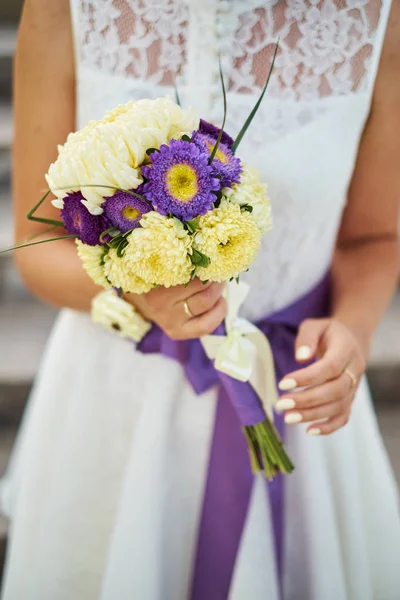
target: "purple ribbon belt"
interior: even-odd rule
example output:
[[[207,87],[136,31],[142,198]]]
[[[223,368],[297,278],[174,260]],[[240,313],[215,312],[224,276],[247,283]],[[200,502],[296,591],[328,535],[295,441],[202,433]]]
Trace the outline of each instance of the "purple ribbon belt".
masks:
[[[260,402],[254,402],[255,392],[249,383],[243,383],[216,370],[212,362],[207,356],[199,340],[173,341],[155,325],[138,346],[139,350],[145,353],[159,353],[180,362],[196,394],[200,394],[219,383],[218,401],[199,531],[190,600],[227,600],[237,553],[247,513],[254,477],[251,471],[246,442],[241,427],[263,421],[261,408],[246,411],[246,407],[261,407]],[[256,326],[268,337],[273,353],[277,379],[298,368],[294,355],[294,343],[300,323],[307,318],[321,318],[329,315],[330,277],[326,276],[314,289],[288,307],[261,320]],[[283,475],[279,473],[272,482],[266,482],[269,493],[274,535],[277,568],[282,586],[283,534]],[[275,424],[282,438],[284,433],[283,416],[276,415]],[[222,326],[214,333],[223,334],[224,330]]]

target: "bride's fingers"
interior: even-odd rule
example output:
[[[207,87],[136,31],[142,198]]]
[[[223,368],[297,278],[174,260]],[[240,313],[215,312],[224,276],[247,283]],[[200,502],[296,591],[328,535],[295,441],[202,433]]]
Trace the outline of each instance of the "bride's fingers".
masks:
[[[307,428],[307,433],[310,435],[327,435],[332,433],[338,430],[347,424],[349,420],[350,416],[350,410],[345,412],[321,422],[316,422]]]
[[[352,387],[352,382],[345,372],[339,377],[320,385],[290,394],[289,393],[281,397],[276,406],[277,411],[281,411],[291,409],[302,410],[338,401],[344,398],[350,391]]]
[[[286,412],[284,420],[288,424],[294,424],[304,422],[312,422],[323,419],[327,419],[350,413],[351,404],[351,397],[348,396],[339,400],[311,408],[299,410],[291,410]]]
[[[199,316],[207,312],[213,308],[222,295],[224,288],[224,284],[218,283],[213,283],[206,288],[188,297],[180,303],[182,304],[186,301],[188,307],[193,317]]]
[[[342,374],[352,358],[352,351],[345,342],[343,344],[341,340],[336,345],[329,349],[321,359],[307,367],[286,375],[284,379],[280,381],[279,388],[285,391],[297,388],[320,385],[326,382],[337,378]]]
[[[199,338],[205,335],[211,334],[223,321],[226,315],[227,306],[224,298],[220,297],[216,304],[208,312],[187,321],[181,328],[176,337],[172,335],[169,336],[175,339],[188,339]]]

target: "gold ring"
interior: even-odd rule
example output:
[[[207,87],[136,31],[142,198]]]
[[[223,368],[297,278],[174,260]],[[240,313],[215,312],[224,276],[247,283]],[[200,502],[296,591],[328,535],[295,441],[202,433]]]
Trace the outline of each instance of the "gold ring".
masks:
[[[183,302],[183,306],[185,314],[190,318],[193,318],[194,316],[190,309],[187,301],[186,300]]]
[[[357,383],[357,379],[350,369],[345,369],[344,372],[350,379],[351,381],[351,388],[352,388],[356,387]]]

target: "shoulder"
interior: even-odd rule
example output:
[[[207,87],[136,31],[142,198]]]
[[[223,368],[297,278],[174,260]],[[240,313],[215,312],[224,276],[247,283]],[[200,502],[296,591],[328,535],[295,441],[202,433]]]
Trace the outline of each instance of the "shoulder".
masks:
[[[69,0],[25,0],[22,15],[21,24],[27,23],[32,28],[42,31],[51,27],[55,33],[58,28],[62,29],[68,26],[70,21],[70,7]]]
[[[392,0],[392,5],[384,40],[375,87],[374,96],[374,107],[396,105],[397,112],[400,104],[400,2],[397,0]]]

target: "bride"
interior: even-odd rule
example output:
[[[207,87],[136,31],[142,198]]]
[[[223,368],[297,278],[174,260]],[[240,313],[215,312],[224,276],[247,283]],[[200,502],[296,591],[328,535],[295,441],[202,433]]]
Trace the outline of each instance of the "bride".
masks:
[[[62,308],[47,348],[2,493],[3,504],[12,521],[2,599],[7,600],[249,600],[396,600],[400,589],[400,528],[396,487],[376,423],[363,373],[373,332],[395,288],[398,272],[397,222],[400,154],[400,5],[385,0],[70,0],[26,0],[19,33],[15,69],[14,191],[17,240],[42,231],[24,217],[45,185],[44,175],[69,132],[126,100],[172,94],[175,81],[184,106],[193,105],[202,117],[219,125],[222,107],[218,79],[218,53],[228,84],[228,133],[235,135],[262,87],[276,40],[281,39],[275,69],[266,97],[242,147],[241,156],[261,171],[272,200],[274,226],[247,278],[252,290],[244,307],[244,316],[256,322],[306,297],[309,317],[301,323],[294,348],[285,351],[294,368],[279,374],[282,396],[278,406],[286,443],[297,467],[293,474],[270,483],[251,477],[238,423],[214,387],[196,396],[179,363],[157,354],[142,354],[127,342],[91,323],[90,302],[99,290],[85,275],[70,239],[16,252],[17,266],[28,287],[41,299]],[[194,280],[187,288],[157,289],[142,297],[125,298],[179,343],[213,331],[226,315],[221,284],[203,286]],[[313,312],[312,302],[329,271],[331,284],[331,310],[327,319]],[[238,477],[224,469],[219,480],[209,483],[216,442],[221,461],[228,455]],[[51,218],[55,210],[49,205],[42,214]]]

